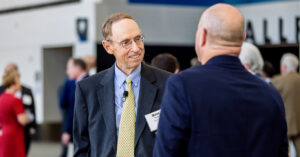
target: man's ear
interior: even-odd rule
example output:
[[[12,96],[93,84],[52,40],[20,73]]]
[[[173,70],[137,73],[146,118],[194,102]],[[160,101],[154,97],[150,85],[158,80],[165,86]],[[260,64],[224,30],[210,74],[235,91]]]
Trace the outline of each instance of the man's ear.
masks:
[[[251,74],[253,72],[247,64],[243,64],[243,65],[247,71],[249,71]]]
[[[203,46],[206,44],[207,40],[207,30],[204,28],[199,31],[201,31],[200,36],[200,45]]]
[[[110,42],[106,40],[102,40],[102,44],[107,53],[112,55],[113,54],[113,50],[112,46]]]
[[[244,41],[245,41],[247,37],[246,31],[245,33],[244,31],[243,40]]]
[[[287,70],[287,66],[286,66],[282,64],[280,66],[280,70],[282,74],[285,74]]]

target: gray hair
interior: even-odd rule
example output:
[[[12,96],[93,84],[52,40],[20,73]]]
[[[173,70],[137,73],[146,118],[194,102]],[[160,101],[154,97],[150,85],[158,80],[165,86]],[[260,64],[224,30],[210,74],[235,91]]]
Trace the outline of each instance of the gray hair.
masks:
[[[298,57],[295,55],[291,53],[286,53],[282,56],[281,60],[281,64],[286,66],[287,70],[287,73],[291,72],[295,72],[297,69],[299,62]]]
[[[262,71],[264,62],[260,52],[258,48],[252,44],[251,43],[243,42],[241,49],[241,51],[239,57],[242,64],[246,64],[254,73],[258,73]]]

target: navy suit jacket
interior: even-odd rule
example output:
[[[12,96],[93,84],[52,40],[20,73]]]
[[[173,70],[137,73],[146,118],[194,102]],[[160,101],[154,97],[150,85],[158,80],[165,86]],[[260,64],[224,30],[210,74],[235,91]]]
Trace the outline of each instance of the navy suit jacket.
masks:
[[[67,79],[64,84],[60,92],[60,102],[59,104],[61,109],[63,110],[64,116],[63,129],[62,127],[63,132],[66,132],[72,135],[73,117],[74,109],[75,97],[76,81]]]
[[[5,90],[6,89],[2,86],[0,86],[0,96]]]
[[[116,155],[117,142],[116,125],[116,121],[114,97],[114,65],[111,68],[94,75],[78,83],[76,89],[75,109],[74,118],[73,138],[74,146],[74,157],[115,157]],[[165,84],[170,73],[149,66],[142,63],[140,87],[139,104],[136,118],[135,133],[135,157],[152,157],[155,138],[155,134],[151,132],[146,122],[144,115],[160,109],[161,100],[164,92]]]
[[[260,79],[245,70],[237,57],[227,55],[223,55],[212,58],[204,65],[191,68],[171,77],[168,81],[166,88],[165,95],[163,99],[158,131],[154,152],[154,157],[184,157],[188,156],[203,157],[288,157],[287,130],[283,103],[280,96],[275,89]]]
[[[66,111],[65,120],[63,128],[63,132],[66,132],[70,134],[71,136],[71,140],[72,142],[73,124],[74,111],[75,99],[76,81],[77,80],[66,80],[66,81],[61,92],[60,99],[60,107],[64,110]],[[82,78],[85,79],[90,76],[87,74]]]

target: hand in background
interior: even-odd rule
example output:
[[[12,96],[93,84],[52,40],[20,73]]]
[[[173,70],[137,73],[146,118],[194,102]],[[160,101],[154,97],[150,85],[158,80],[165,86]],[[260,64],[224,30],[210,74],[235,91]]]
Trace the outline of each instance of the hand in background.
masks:
[[[61,138],[62,142],[66,147],[70,142],[71,137],[70,134],[65,132],[66,133],[63,133]]]
[[[37,131],[33,128],[30,128],[30,136],[33,136],[36,132]]]
[[[29,110],[27,108],[26,113],[26,114],[28,118],[30,123],[34,121],[34,117],[33,113]]]

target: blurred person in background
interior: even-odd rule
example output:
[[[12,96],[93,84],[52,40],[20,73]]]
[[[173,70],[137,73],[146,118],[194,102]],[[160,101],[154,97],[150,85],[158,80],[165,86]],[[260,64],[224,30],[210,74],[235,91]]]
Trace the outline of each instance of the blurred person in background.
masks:
[[[199,65],[201,65],[201,62],[197,59],[199,58],[195,57],[191,59],[190,62],[191,67]]]
[[[247,42],[243,42],[243,43],[239,57],[240,60],[243,65],[249,72],[263,80],[265,79],[261,76],[261,74],[263,67],[263,63],[264,65],[263,59],[259,50],[256,46],[252,44]]]
[[[169,72],[172,73],[176,74],[177,73],[180,71],[180,65],[176,57],[168,53],[162,53],[164,54],[160,54],[154,57],[151,62],[151,65],[158,68]]]
[[[29,122],[25,127],[24,129],[25,147],[26,154],[28,154],[31,143],[32,137],[35,133],[37,128],[36,120],[35,107],[35,103],[33,94],[30,88],[26,87],[27,86],[22,85],[20,90],[15,93],[15,96],[21,99],[28,117],[30,121]],[[16,64],[14,63],[9,63],[5,68],[5,73],[11,72],[15,71],[18,72],[18,68]],[[0,95],[3,91],[4,93],[4,88],[2,85],[0,88]]]
[[[76,81],[74,80],[70,80],[68,77],[60,89],[59,96],[59,105],[62,115],[62,134],[64,133],[67,127],[67,123],[69,108],[70,105],[71,107],[73,103],[74,105],[75,97],[75,93]],[[67,157],[68,147],[68,142],[64,142],[62,137],[61,136],[62,148],[61,157]],[[70,63],[70,60],[69,61]]]
[[[19,98],[14,95],[21,90],[20,76],[17,71],[12,71],[10,72],[5,72],[2,78],[2,85],[4,89],[4,93],[0,95],[0,123],[1,127],[0,142],[0,157],[25,157],[26,155],[25,149],[24,132],[24,127],[29,121],[29,120],[24,109],[24,106]]]
[[[63,113],[63,125],[62,127],[63,131],[61,139],[63,144],[63,148],[61,156],[63,157],[67,156],[71,156],[67,153],[69,152],[72,154],[72,147],[71,145],[71,149],[68,149],[69,144],[72,143],[73,125],[74,106],[75,100],[75,93],[76,83],[89,76],[87,72],[87,67],[85,63],[82,59],[72,58],[71,57],[68,61],[67,66],[67,70],[66,71],[68,78],[65,82],[62,88],[60,95],[60,107]]]
[[[164,96],[162,100],[158,129],[154,151],[154,157],[268,157],[288,157],[288,152],[287,133],[284,111],[284,106],[278,92],[262,80],[248,72],[243,66],[238,58],[243,42],[246,38],[244,17],[238,9],[230,5],[220,3],[212,6],[205,10],[201,16],[196,34],[195,47],[197,55],[203,66],[196,66],[169,77]]]
[[[264,61],[264,64],[263,69],[261,74],[263,75],[261,76],[265,78],[263,79],[265,79],[267,83],[272,84],[271,81],[272,77],[274,76],[275,72],[274,68],[271,62],[267,61]]]
[[[280,67],[281,75],[273,78],[272,83],[274,86],[279,92],[284,102],[287,123],[288,129],[288,137],[294,144],[296,151],[297,157],[300,157],[300,95],[299,97],[300,91],[300,76],[297,72],[298,64],[299,66],[299,61],[297,56],[291,53],[287,53],[282,56],[280,63]]]
[[[84,60],[87,66],[87,71],[89,74],[89,76],[96,74],[97,72],[96,67],[97,69],[97,61],[95,57],[93,56],[88,55],[88,56],[85,57]]]

